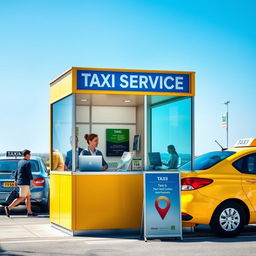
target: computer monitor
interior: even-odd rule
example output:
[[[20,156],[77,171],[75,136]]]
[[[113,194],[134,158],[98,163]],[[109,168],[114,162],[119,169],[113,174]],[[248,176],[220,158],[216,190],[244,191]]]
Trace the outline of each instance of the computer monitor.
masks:
[[[80,156],[79,157],[79,170],[82,171],[102,171],[102,156],[83,155],[82,155]]]
[[[148,154],[150,165],[153,167],[162,166],[162,164],[161,157],[159,152],[149,152]]]

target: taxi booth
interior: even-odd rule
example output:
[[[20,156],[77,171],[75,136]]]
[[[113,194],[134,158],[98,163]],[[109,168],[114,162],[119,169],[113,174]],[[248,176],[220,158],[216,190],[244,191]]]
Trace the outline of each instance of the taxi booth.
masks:
[[[74,235],[96,232],[98,233],[137,232],[141,229],[143,205],[143,171],[175,168],[191,160],[194,154],[193,145],[193,125],[194,115],[193,98],[195,94],[194,87],[194,72],[184,72],[141,70],[128,70],[89,68],[71,68],[50,83],[50,113],[51,123],[50,132],[51,136],[50,213],[50,220],[53,226]],[[108,165],[108,170],[90,170],[88,156],[82,166],[81,151],[88,148],[84,134],[97,134],[99,141],[98,147]],[[178,158],[176,166],[171,166],[172,149],[175,148]]]

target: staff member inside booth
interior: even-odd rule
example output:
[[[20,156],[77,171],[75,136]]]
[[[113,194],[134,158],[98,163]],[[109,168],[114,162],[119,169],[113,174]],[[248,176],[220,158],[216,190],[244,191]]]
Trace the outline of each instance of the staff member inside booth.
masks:
[[[66,156],[65,163],[65,169],[68,170],[72,170],[72,149],[68,151]],[[75,140],[76,156],[79,156],[83,149],[78,146],[78,142],[79,142],[78,138],[76,135]],[[77,169],[79,164],[78,161],[78,157],[76,158],[77,160],[76,164],[75,169]],[[70,143],[72,148],[72,135],[70,138]]]
[[[163,163],[162,161],[162,164],[166,166],[170,169],[177,169],[178,167],[179,156],[178,153],[177,153],[174,145],[169,145],[167,148],[167,150],[170,155],[170,161],[169,159],[168,163]]]
[[[104,170],[104,171],[108,168],[108,164],[107,163],[104,159],[102,152],[97,149],[99,143],[99,139],[97,134],[93,134],[94,133],[90,134],[85,134],[85,136],[84,137],[88,144],[88,148],[83,150],[80,155],[87,155],[98,156],[102,156],[102,170]]]

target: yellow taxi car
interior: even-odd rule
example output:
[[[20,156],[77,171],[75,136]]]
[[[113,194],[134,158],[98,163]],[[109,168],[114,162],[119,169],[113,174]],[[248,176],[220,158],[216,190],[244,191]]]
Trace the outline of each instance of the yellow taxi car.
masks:
[[[210,152],[200,156],[194,160],[194,167],[191,171],[191,163],[187,163],[179,168],[181,172],[181,203],[183,226],[194,226],[198,224],[209,224],[211,228],[217,235],[222,236],[230,237],[238,235],[245,225],[256,223],[256,138],[248,139],[242,139],[237,142],[233,148],[227,149],[220,151]]]

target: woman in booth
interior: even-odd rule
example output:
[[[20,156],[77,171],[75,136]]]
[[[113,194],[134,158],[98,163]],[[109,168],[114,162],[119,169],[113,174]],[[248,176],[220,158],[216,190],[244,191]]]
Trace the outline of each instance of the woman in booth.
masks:
[[[102,156],[102,170],[104,170],[105,171],[108,167],[108,165],[103,156],[102,152],[97,149],[99,143],[99,139],[97,134],[93,134],[94,133],[90,134],[85,134],[85,136],[84,137],[87,142],[88,146],[88,148],[83,150],[80,155],[87,155],[98,156]]]
[[[177,153],[174,145],[169,145],[167,148],[168,153],[170,154],[170,158],[168,162],[169,163],[163,163],[162,161],[162,164],[166,166],[170,169],[177,169],[178,167],[179,157],[178,153]]]

